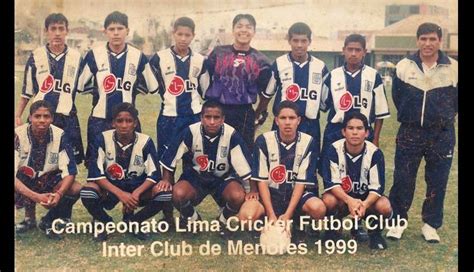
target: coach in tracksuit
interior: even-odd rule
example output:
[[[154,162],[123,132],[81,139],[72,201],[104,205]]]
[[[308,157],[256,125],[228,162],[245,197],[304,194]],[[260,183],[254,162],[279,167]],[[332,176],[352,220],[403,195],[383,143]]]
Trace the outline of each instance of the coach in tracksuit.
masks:
[[[439,237],[435,229],[441,228],[443,217],[443,206],[448,178],[452,161],[455,138],[454,124],[458,109],[458,75],[458,62],[439,50],[441,44],[442,32],[438,25],[431,23],[423,23],[417,29],[417,45],[419,49],[416,53],[400,61],[396,67],[396,75],[393,80],[392,95],[397,111],[397,119],[401,124],[397,135],[395,160],[394,181],[389,197],[396,213],[405,219],[413,199],[418,168],[423,156],[426,162],[425,173],[425,180],[427,184],[426,196],[422,209],[422,219],[425,224],[422,229],[422,234],[427,242],[439,242]],[[387,234],[388,238],[400,239],[404,228],[393,228]]]

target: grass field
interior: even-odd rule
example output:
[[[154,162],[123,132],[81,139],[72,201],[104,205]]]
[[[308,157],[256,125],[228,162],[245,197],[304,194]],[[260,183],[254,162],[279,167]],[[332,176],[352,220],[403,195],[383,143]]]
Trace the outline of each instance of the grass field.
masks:
[[[417,187],[413,204],[409,214],[410,218],[409,224],[402,240],[397,242],[388,241],[389,249],[384,251],[371,251],[366,244],[359,244],[357,254],[318,254],[313,240],[308,241],[308,254],[300,255],[268,256],[264,255],[227,256],[225,243],[219,238],[217,233],[204,233],[194,236],[171,233],[155,234],[150,241],[142,242],[127,235],[115,234],[108,239],[108,245],[117,245],[123,242],[128,245],[145,245],[145,251],[141,257],[102,257],[102,245],[94,242],[88,234],[75,234],[65,235],[63,241],[49,241],[38,229],[15,237],[15,265],[17,271],[75,271],[79,270],[96,271],[128,271],[175,270],[247,271],[252,270],[302,270],[323,271],[327,270],[350,271],[453,271],[458,269],[458,164],[456,148],[446,195],[443,226],[439,231],[442,240],[440,244],[427,244],[421,236],[421,208],[426,186],[424,180],[424,166],[423,161],[418,173]],[[393,164],[395,145],[395,137],[398,126],[389,88],[387,93],[392,116],[384,122],[380,144],[385,156],[386,164],[386,194],[388,194],[393,182]],[[143,132],[151,136],[156,142],[156,122],[160,100],[158,96],[138,96],[137,101]],[[178,244],[183,240],[193,245],[193,255],[176,257],[155,257],[150,254],[150,245],[156,241],[168,241],[172,244]],[[78,95],[76,99],[83,136],[85,142],[87,118],[91,109],[91,97]],[[208,241],[222,245],[223,254],[219,256],[202,256],[197,253],[198,246]],[[214,219],[217,215],[217,207],[209,196],[198,208],[204,219]],[[79,200],[73,209],[73,222],[88,222],[91,218]],[[15,81],[15,99],[19,97],[23,75],[17,71]],[[77,179],[80,183],[85,183],[86,169],[80,164]],[[116,221],[120,219],[120,204],[111,213]],[[266,123],[257,134],[267,131],[273,118],[268,118]],[[23,219],[23,210],[15,211],[15,222]],[[42,207],[37,207],[38,220],[45,212]],[[321,127],[324,128],[327,115],[323,114]],[[156,218],[161,218],[161,212]]]

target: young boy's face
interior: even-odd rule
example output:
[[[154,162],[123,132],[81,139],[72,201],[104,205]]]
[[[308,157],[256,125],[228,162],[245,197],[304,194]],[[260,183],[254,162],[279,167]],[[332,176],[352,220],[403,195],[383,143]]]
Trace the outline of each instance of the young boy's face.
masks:
[[[137,125],[136,121],[130,113],[126,111],[125,111],[118,113],[118,114],[113,120],[112,124],[115,129],[116,129],[116,133],[120,135],[131,135],[134,131]]]
[[[280,136],[283,138],[291,138],[295,136],[299,124],[301,120],[301,116],[300,118],[293,109],[289,108],[283,108],[276,117],[275,121],[279,129]]]
[[[349,121],[344,129],[343,127],[342,133],[345,138],[347,143],[352,146],[358,146],[364,143],[365,139],[368,137],[369,131],[365,129],[364,123],[360,120],[355,118],[350,120]]]
[[[217,107],[209,107],[204,109],[204,110],[201,114],[201,122],[203,126],[205,133],[210,136],[216,136],[219,131],[221,127],[224,123],[225,118],[221,110]]]
[[[39,107],[36,111],[31,114],[29,118],[32,128],[33,131],[36,132],[43,134],[44,133],[48,130],[50,126],[53,121],[53,117],[51,112],[50,112],[48,108],[43,107]]]
[[[65,22],[56,22],[48,25],[48,27],[45,31],[46,37],[50,46],[57,47],[61,47],[65,45],[66,36],[68,32]]]
[[[291,47],[291,53],[294,58],[299,58],[303,57],[307,55],[308,48],[311,42],[306,34],[292,34],[291,37],[288,42]]]
[[[246,45],[250,44],[251,41],[255,34],[255,25],[251,24],[249,20],[245,18],[243,18],[238,21],[233,28],[233,31],[234,41],[239,44]]]
[[[184,26],[178,26],[174,32],[173,31],[173,36],[175,43],[175,47],[180,51],[182,51],[187,50],[194,37],[194,33],[192,32],[191,28]]]
[[[112,23],[107,26],[107,27],[104,31],[104,32],[107,37],[108,41],[111,46],[121,46],[125,44],[125,40],[129,32],[129,29],[125,26],[121,24],[117,23]]]
[[[362,61],[365,56],[366,52],[366,51],[359,42],[350,42],[343,48],[343,52],[345,59],[345,61],[350,65],[358,65],[363,62]]]

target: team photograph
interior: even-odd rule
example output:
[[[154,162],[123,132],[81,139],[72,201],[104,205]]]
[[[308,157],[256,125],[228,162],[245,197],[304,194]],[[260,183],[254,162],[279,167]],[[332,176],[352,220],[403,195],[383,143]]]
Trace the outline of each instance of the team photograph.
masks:
[[[458,10],[457,1],[435,1],[427,3],[416,0],[298,1],[292,0],[249,2],[203,0],[195,1],[82,1],[56,0],[51,2],[15,0],[14,147],[14,263],[16,271],[131,271],[174,270],[247,271],[254,270],[351,271],[451,271],[459,269],[458,194]]]

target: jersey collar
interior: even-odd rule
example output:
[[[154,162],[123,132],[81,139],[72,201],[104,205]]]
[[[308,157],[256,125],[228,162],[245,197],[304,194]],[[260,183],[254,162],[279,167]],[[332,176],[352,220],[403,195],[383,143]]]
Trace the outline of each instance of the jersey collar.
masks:
[[[188,46],[189,51],[187,55],[182,57],[174,50],[174,46],[173,45],[170,49],[175,57],[181,61],[184,62],[189,58],[191,57],[192,53],[191,47],[190,49]]]
[[[206,134],[203,126],[201,122],[201,135],[205,138],[211,142],[213,142],[221,136],[224,132],[224,123],[221,127],[220,130],[217,134],[216,136],[212,137]]]
[[[362,72],[363,69],[365,69],[365,64],[361,63],[359,69],[354,72],[350,72],[347,68],[347,62],[345,62],[343,66],[343,68],[342,66],[344,72],[352,77],[356,77],[360,72]]]
[[[124,48],[120,53],[116,53],[111,50],[109,46],[109,44],[107,41],[106,48],[108,52],[110,56],[111,55],[118,59],[122,57],[128,50],[128,43],[125,43],[125,47]]]
[[[439,50],[438,49],[438,54],[437,65],[447,65],[451,64],[451,61],[449,59],[449,58],[443,51]],[[418,50],[417,52],[407,57],[408,59],[415,62],[421,71],[423,71],[422,62],[421,58],[420,57],[420,51]]]
[[[275,131],[276,136],[280,145],[284,147],[287,150],[291,149],[298,141],[300,137],[301,136],[299,131],[298,130],[295,138],[292,142],[287,144],[288,143],[283,142],[282,139],[281,139],[278,131]]]
[[[48,46],[49,44],[50,43],[46,44],[46,46],[45,46],[47,51],[49,55],[57,61],[61,59],[67,52],[68,51],[68,47],[65,43],[65,47],[64,49],[61,53],[57,54],[57,55],[50,50]]]
[[[116,132],[114,129],[113,136],[113,141],[119,145],[123,150],[127,149],[129,146],[133,145],[137,142],[138,136],[137,138],[137,133],[136,131],[134,132],[132,141],[128,144],[127,145],[123,145],[123,144],[119,142],[116,136]]]
[[[28,127],[27,133],[30,143],[34,143],[38,142],[34,136],[33,137],[32,126],[33,125],[29,124]],[[48,144],[49,143],[53,141],[53,137],[51,125],[50,126],[48,130],[48,133],[46,135],[47,139],[46,139]]]
[[[343,146],[344,150],[344,154],[350,159],[354,162],[355,162],[363,156],[363,154],[365,154],[367,146],[367,145],[364,140],[364,146],[360,153],[355,155],[351,155],[348,151],[347,153],[345,142],[346,144],[346,141],[344,141],[344,145]]]
[[[289,60],[293,63],[294,63],[300,67],[301,68],[305,66],[305,65],[311,61],[311,56],[307,51],[307,55],[308,57],[306,61],[301,63],[301,62],[296,61],[292,56],[290,51],[288,54],[288,55]]]

